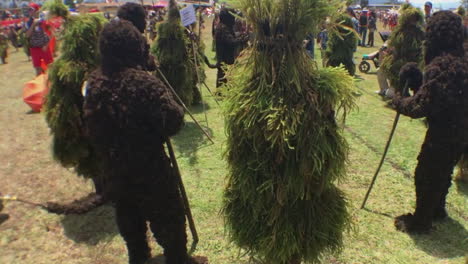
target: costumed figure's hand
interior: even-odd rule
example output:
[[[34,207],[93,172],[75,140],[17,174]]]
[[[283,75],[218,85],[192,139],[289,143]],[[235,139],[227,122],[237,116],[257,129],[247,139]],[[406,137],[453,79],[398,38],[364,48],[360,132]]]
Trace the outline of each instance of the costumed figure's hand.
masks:
[[[197,41],[198,37],[193,31],[189,31],[189,29],[187,34],[189,38],[190,39],[194,41]]]
[[[399,78],[401,86],[404,87],[407,85],[408,89],[410,89],[415,94],[419,89],[422,85],[423,81],[423,75],[419,68],[418,67],[417,63],[411,62],[406,64],[401,68],[399,75]],[[409,92],[408,91],[402,96],[409,96]]]
[[[238,38],[241,43],[244,43],[242,44],[249,43],[247,42],[251,39],[250,38],[249,34],[245,33],[242,33]]]
[[[397,93],[395,93],[392,99],[388,104],[388,106],[392,108],[393,109],[397,109],[397,106],[401,105],[401,103],[404,98],[401,94]]]

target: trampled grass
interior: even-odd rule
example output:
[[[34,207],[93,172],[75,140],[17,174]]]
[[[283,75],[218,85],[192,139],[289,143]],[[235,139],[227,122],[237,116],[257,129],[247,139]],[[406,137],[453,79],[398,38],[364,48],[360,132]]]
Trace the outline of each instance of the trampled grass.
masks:
[[[453,184],[448,199],[449,220],[437,224],[435,231],[428,235],[411,236],[396,231],[393,225],[393,217],[413,210],[415,202],[412,175],[416,164],[416,160],[425,132],[424,124],[420,121],[402,117],[387,159],[371,195],[366,210],[358,210],[385,145],[395,113],[373,91],[378,90],[376,74],[361,74],[357,84],[362,95],[357,98],[359,108],[348,117],[346,135],[351,147],[347,181],[341,185],[348,195],[356,229],[346,236],[345,249],[341,255],[327,257],[322,263],[349,264],[365,263],[372,264],[463,264],[468,250],[468,186]],[[29,114],[29,108],[21,100],[23,83],[33,78],[32,66],[21,52],[16,53],[10,49],[9,65],[0,65],[0,193],[20,196],[24,199],[38,202],[55,201],[70,201],[90,191],[91,185],[55,163],[50,154],[50,136],[42,114]],[[48,264],[52,263],[89,264],[126,264],[126,248],[115,226],[113,209],[109,206],[102,207],[86,215],[56,216],[24,204],[10,202],[2,212],[10,215],[10,219],[0,226],[0,264]],[[222,217],[220,213],[226,168],[223,158],[223,146],[225,139],[223,113],[205,88],[203,92],[206,102],[207,123],[202,107],[192,108],[194,115],[213,136],[216,144],[211,144],[188,117],[186,126],[173,140],[201,240],[195,254],[208,256],[211,264],[247,264],[249,260],[225,237]],[[204,34],[208,57],[213,57],[210,47],[211,40],[208,27]],[[215,71],[207,70],[207,83],[214,89]],[[369,53],[378,48],[359,48],[356,57],[358,63],[363,53]],[[160,248],[153,242],[153,256],[161,253]]]

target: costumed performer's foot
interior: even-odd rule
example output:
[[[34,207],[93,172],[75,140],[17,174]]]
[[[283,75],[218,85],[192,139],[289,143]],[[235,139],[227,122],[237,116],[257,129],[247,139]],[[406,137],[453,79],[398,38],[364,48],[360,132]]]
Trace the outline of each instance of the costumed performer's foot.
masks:
[[[0,225],[9,219],[9,215],[7,214],[0,214]]]
[[[435,221],[442,221],[446,219],[447,217],[448,219],[448,214],[445,208],[440,208],[436,210],[434,214],[433,219]]]
[[[430,231],[431,227],[430,225],[421,224],[415,221],[415,216],[410,213],[399,216],[397,218],[396,216],[394,224],[397,230],[407,233],[427,233]]]
[[[189,263],[187,264],[209,264],[208,259],[207,257],[203,256],[192,256],[191,258],[190,256]]]

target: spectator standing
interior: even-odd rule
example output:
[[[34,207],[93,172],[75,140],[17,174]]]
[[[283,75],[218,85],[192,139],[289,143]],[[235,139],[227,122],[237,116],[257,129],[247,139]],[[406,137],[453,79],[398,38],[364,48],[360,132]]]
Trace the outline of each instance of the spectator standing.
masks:
[[[387,29],[389,18],[388,13],[385,13],[383,16],[383,28],[386,29]]]
[[[314,51],[315,47],[314,42],[314,37],[312,33],[309,33],[306,38],[306,43],[305,48],[309,56],[313,59],[314,59]]]
[[[376,16],[374,12],[371,12],[369,16],[368,26],[369,32],[369,38],[367,46],[374,47],[374,32],[377,31],[376,18]]]
[[[8,32],[8,37],[13,47],[18,51],[19,44],[18,43],[18,35],[15,29],[15,25],[14,27],[13,25],[9,27]]]
[[[1,29],[0,34],[0,60],[2,64],[6,64],[7,63],[6,60],[8,53],[8,38],[6,33],[6,29]]]
[[[48,36],[45,32],[43,27],[45,26],[43,20],[36,20],[31,26],[26,33],[27,38],[29,38],[30,48],[30,54],[32,58],[33,66],[36,71],[36,75],[40,75],[44,70],[41,68],[42,60],[46,66],[47,65],[53,62],[52,54],[49,45],[49,40],[50,40]]]
[[[359,22],[355,13],[352,8],[348,7],[346,12],[351,18],[353,23],[353,27],[356,32],[358,33],[359,31]]]
[[[359,34],[361,39],[360,41],[360,45],[365,48],[366,40],[368,25],[368,18],[367,16],[368,12],[367,10],[363,10],[360,16],[359,21]]]
[[[424,6],[425,19],[426,21],[426,23],[431,15],[432,11],[432,3],[429,1],[427,1]]]
[[[318,35],[317,40],[317,44],[319,44],[321,52],[322,63],[323,67],[326,67],[326,53],[328,38],[328,32],[326,28],[324,28]]]

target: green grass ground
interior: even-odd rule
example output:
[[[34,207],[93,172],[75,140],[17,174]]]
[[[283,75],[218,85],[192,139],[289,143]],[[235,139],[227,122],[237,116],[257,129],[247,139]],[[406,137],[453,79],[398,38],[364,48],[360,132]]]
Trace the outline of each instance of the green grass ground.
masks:
[[[378,89],[375,73],[365,74],[361,74],[357,85],[362,95],[357,98],[359,107],[348,118],[345,132],[351,148],[348,170],[348,180],[341,185],[348,195],[354,220],[354,230],[346,235],[345,248],[341,255],[327,257],[322,263],[347,264],[367,263],[372,264],[463,264],[468,250],[468,186],[455,184],[451,187],[448,202],[449,220],[437,224],[434,231],[428,235],[411,236],[396,231],[393,225],[393,217],[413,210],[415,202],[412,174],[416,164],[416,158],[425,133],[425,127],[421,121],[402,118],[398,128],[389,154],[367,206],[368,210],[358,210],[381,155],[395,114],[374,92]],[[23,83],[31,79],[34,73],[31,65],[22,52],[15,52],[10,50],[9,64],[0,66],[0,192],[39,202],[54,201],[67,202],[91,191],[91,184],[75,176],[73,172],[62,168],[52,159],[50,151],[50,136],[42,114],[29,114],[29,108],[21,100]],[[0,226],[0,264],[45,264],[55,263],[78,264],[126,264],[126,248],[116,228],[113,209],[109,206],[102,207],[86,215],[56,216],[30,206],[13,202],[7,204],[3,212],[10,215],[10,219]],[[223,158],[225,135],[222,111],[204,89],[203,94],[207,103],[207,123],[202,107],[192,109],[196,117],[213,135],[216,144],[210,144],[187,116],[187,125],[173,140],[196,222],[201,239],[196,254],[208,256],[212,264],[245,264],[249,261],[225,236],[222,217],[219,212],[226,173],[226,164]],[[378,48],[359,48],[355,58],[358,62],[363,54],[372,52]],[[214,89],[215,71],[207,70],[208,84]],[[206,45],[210,47],[210,36],[208,27],[204,34]],[[162,251],[153,241],[153,254],[158,255]],[[208,47],[208,56],[212,58],[213,54]]]

